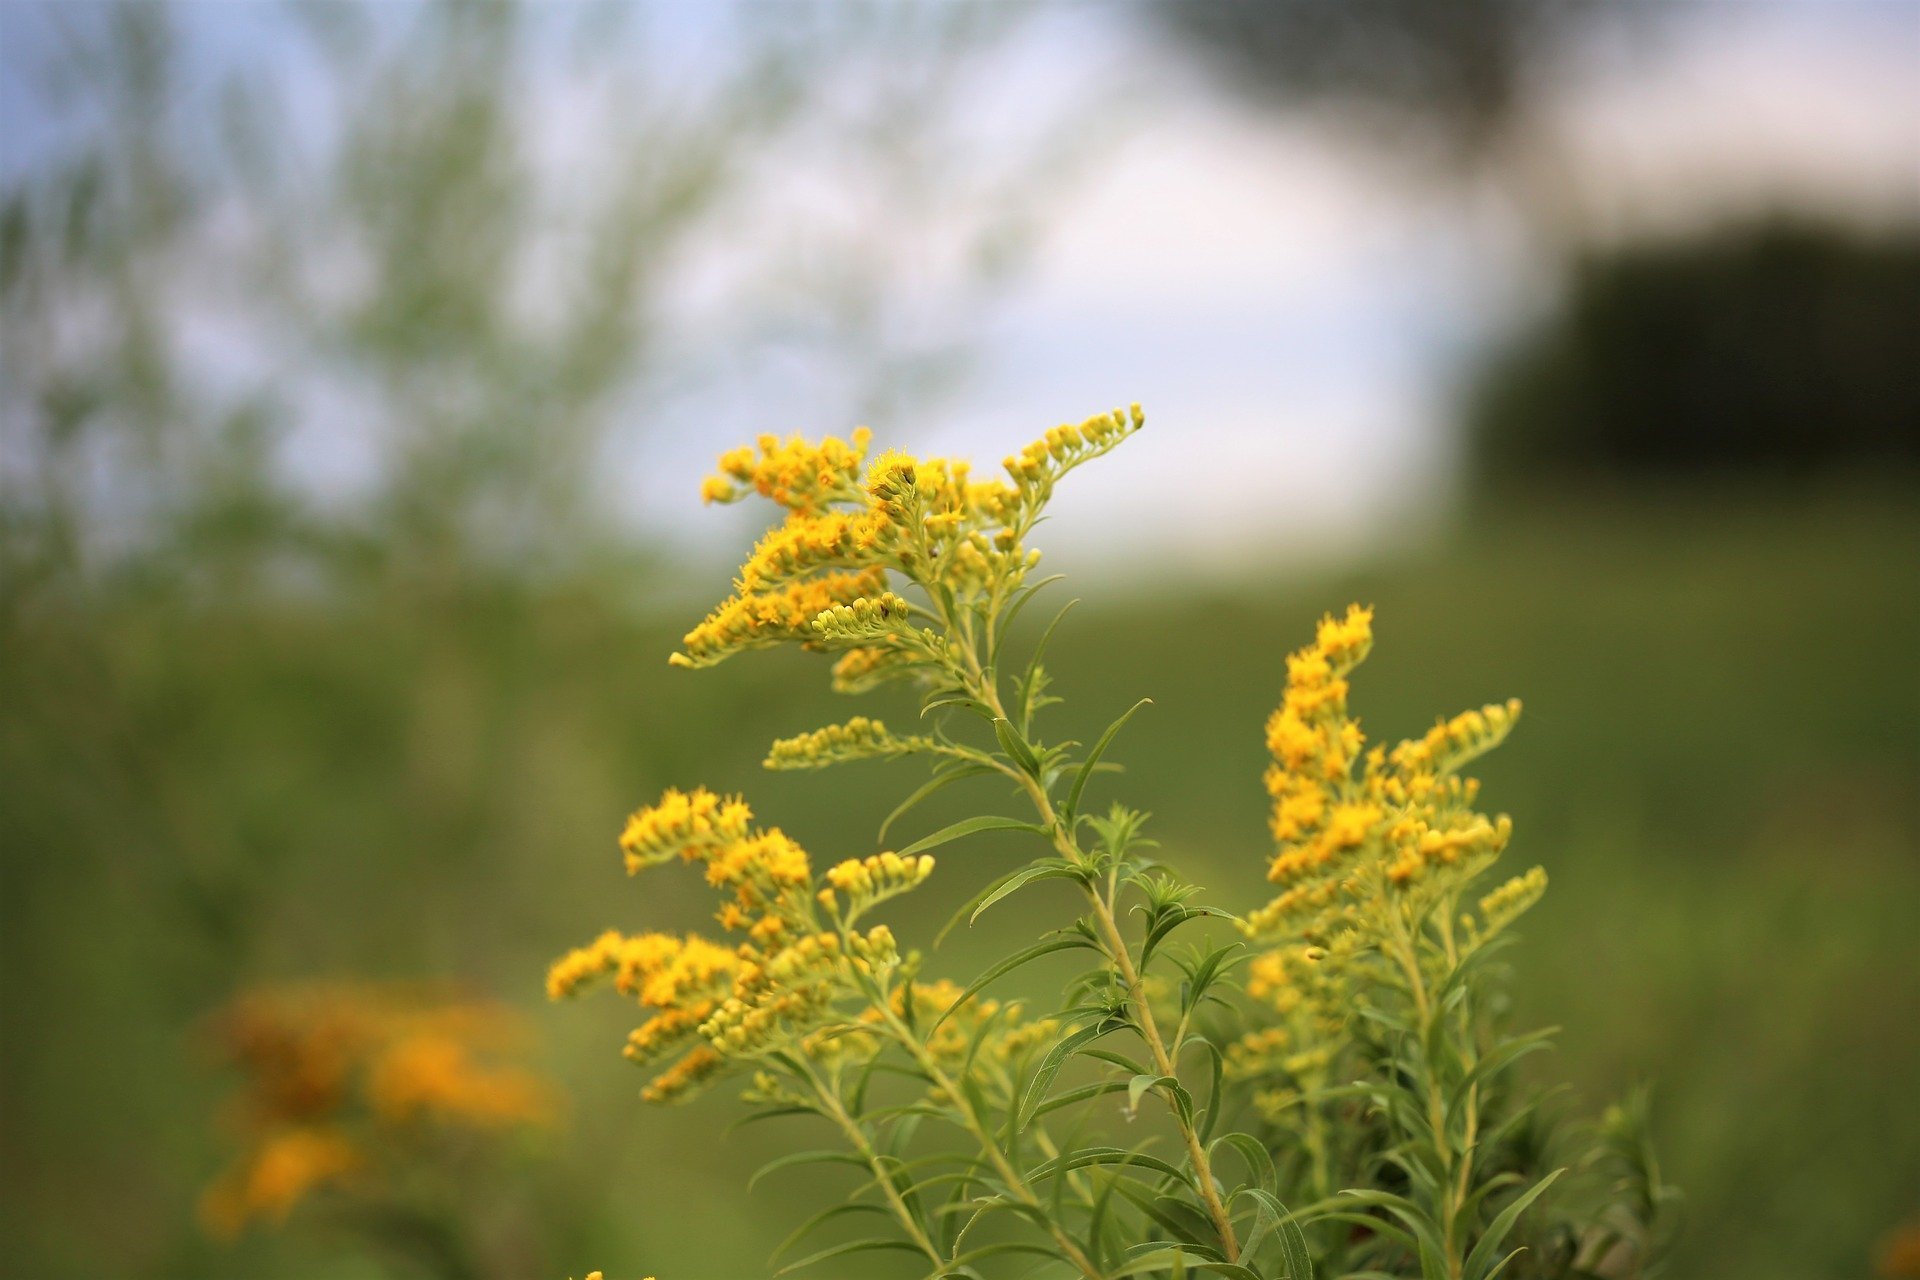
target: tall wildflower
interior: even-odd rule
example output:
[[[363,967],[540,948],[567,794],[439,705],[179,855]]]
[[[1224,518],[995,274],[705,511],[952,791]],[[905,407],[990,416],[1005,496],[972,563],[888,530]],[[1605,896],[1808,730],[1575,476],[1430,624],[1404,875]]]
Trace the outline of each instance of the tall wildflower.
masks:
[[[1483,1280],[1532,1274],[1500,1249],[1556,1176],[1502,1145],[1527,1106],[1513,1104],[1508,1068],[1532,1044],[1501,1041],[1487,1019],[1485,957],[1546,886],[1538,869],[1468,898],[1507,843],[1511,824],[1476,811],[1477,786],[1459,770],[1507,735],[1517,702],[1468,711],[1392,748],[1370,744],[1349,709],[1350,677],[1372,647],[1372,611],[1354,606],[1287,659],[1286,695],[1268,723],[1272,899],[1242,919],[1209,904],[1154,853],[1143,814],[1118,803],[1099,813],[1087,796],[1138,702],[1089,744],[1043,738],[1040,714],[1054,701],[1042,657],[1058,616],[1016,661],[1012,625],[1047,584],[1028,540],[1061,479],[1142,428],[1138,406],[1052,429],[981,479],[964,460],[869,454],[870,439],[763,439],[726,455],[701,492],[711,502],[769,499],[779,520],[752,548],[727,598],[685,635],[676,666],[707,667],[748,650],[786,645],[832,657],[832,687],[853,694],[895,681],[917,688],[922,713],[910,734],[863,715],[774,741],[763,763],[781,771],[917,758],[933,773],[882,825],[877,844],[928,795],[974,778],[1010,785],[1023,813],[968,817],[896,848],[846,850],[820,872],[807,852],[736,797],[673,789],[631,818],[619,840],[629,872],[694,863],[721,898],[715,919],[728,937],[610,932],[553,964],[548,989],[558,998],[604,977],[646,1011],[626,1054],[652,1073],[646,1097],[671,1102],[728,1073],[745,1077],[749,1105],[826,1122],[845,1150],[796,1154],[779,1164],[852,1163],[862,1174],[852,1198],[801,1227],[796,1240],[845,1213],[884,1214],[892,1234],[829,1244],[788,1269],[868,1250],[906,1250],[914,1275],[992,1277],[1005,1259],[1091,1280],[1208,1274],[1305,1280],[1317,1273]],[[1041,852],[980,889],[948,928],[966,924],[1028,886],[1061,881],[1081,914],[1004,955],[968,984],[922,974],[927,962],[874,916],[934,873],[930,850],[992,830],[1038,840]],[[1652,1228],[1605,1203],[1547,1227],[1573,1232],[1539,1275],[1612,1274],[1612,1259],[1647,1257]],[[993,983],[1050,956],[1080,961],[1051,1017],[987,994]],[[1650,1170],[1622,1123],[1621,1160]]]

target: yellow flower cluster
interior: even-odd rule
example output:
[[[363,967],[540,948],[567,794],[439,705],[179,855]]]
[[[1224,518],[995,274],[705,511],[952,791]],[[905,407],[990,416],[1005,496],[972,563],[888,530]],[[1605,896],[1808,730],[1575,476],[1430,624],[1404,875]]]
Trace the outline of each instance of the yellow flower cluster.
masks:
[[[829,1020],[835,1000],[847,994],[853,975],[887,972],[900,961],[892,935],[883,925],[862,933],[822,930],[814,911],[843,889],[865,906],[918,885],[932,869],[932,858],[902,859],[891,853],[844,862],[816,879],[806,850],[777,829],[756,829],[749,806],[738,797],[721,797],[703,788],[688,792],[669,789],[658,803],[631,816],[620,841],[629,871],[677,859],[704,864],[707,883],[732,892],[717,914],[722,927],[746,933],[745,941],[729,948],[692,935],[606,933],[555,961],[548,974],[548,995],[558,1000],[609,974],[618,990],[653,1013],[630,1037],[625,1055],[644,1067],[684,1048],[686,1052],[648,1085],[644,1097],[666,1102],[688,1094],[720,1072],[729,1059],[753,1057],[796,1044],[844,1054],[845,1046],[808,1038]],[[844,929],[857,911],[833,919],[834,929]]]
[[[873,512],[834,511],[819,515],[795,515],[763,536],[740,570],[738,584],[743,593],[775,586],[830,568],[860,567],[875,562],[889,529],[884,518]]]
[[[744,446],[721,457],[718,473],[703,482],[702,499],[711,502],[735,502],[749,491],[756,492],[793,511],[817,510],[853,491],[871,439],[871,432],[862,427],[853,432],[849,443],[829,437],[815,446],[796,435],[784,440],[770,434],[759,436],[756,449]]]
[[[655,805],[639,810],[629,817],[619,840],[629,873],[679,857],[688,860],[717,847],[747,838],[753,813],[739,796],[722,798],[702,787],[688,793],[669,788]]]
[[[738,797],[720,797],[702,787],[689,793],[669,788],[658,803],[635,813],[628,820],[620,840],[628,872],[675,859],[704,863],[707,883],[734,892],[716,917],[729,930],[745,930],[759,945],[774,945],[804,923],[813,872],[805,850],[777,828],[762,829],[751,826],[752,810]]]
[[[727,1056],[750,1057],[792,1044],[827,1020],[834,1000],[842,992],[847,966],[859,966],[869,972],[886,970],[898,963],[897,947],[889,929],[880,925],[865,935],[849,934],[845,945],[836,932],[809,934],[742,972],[733,993],[701,1027],[701,1033]]]
[[[670,663],[685,667],[713,666],[736,652],[794,642],[811,645],[815,640],[811,624],[823,611],[880,593],[886,582],[883,570],[871,569],[850,573],[837,573],[790,583],[770,591],[738,594],[728,599],[683,638],[684,651],[670,656]]]
[[[201,1202],[202,1219],[213,1234],[230,1238],[255,1219],[282,1221],[296,1204],[323,1187],[346,1185],[357,1178],[371,1187],[405,1157],[407,1136],[424,1126],[494,1130],[548,1122],[555,1099],[543,1080],[510,1059],[526,1037],[517,1017],[501,1005],[436,997],[429,992],[393,987],[339,984],[270,988],[242,995],[212,1020],[212,1032],[221,1056],[243,1073],[244,1087],[232,1110],[244,1138],[241,1157],[207,1190]]]
[[[931,738],[923,736],[898,737],[892,734],[883,722],[859,715],[848,722],[773,742],[764,764],[767,769],[794,770],[820,768],[831,764],[864,759],[887,759],[914,752],[932,750],[935,744]]]
[[[838,893],[847,897],[844,919],[850,922],[879,902],[915,888],[931,874],[935,860],[929,855],[904,858],[893,852],[885,852],[867,858],[846,860],[829,869],[825,875],[829,887],[820,891],[818,899],[827,910],[838,915],[840,908]]]
[[[681,938],[659,933],[630,936],[608,930],[587,947],[577,949],[556,962],[549,970],[547,988],[550,999],[563,999],[602,975],[613,974],[615,989],[656,1012],[631,1033],[624,1054],[639,1066],[649,1066],[678,1051],[689,1050],[648,1085],[644,1095],[655,1101],[669,1101],[712,1073],[719,1063],[709,1047],[697,1042],[700,1024],[718,1008],[747,962],[737,951],[691,935]]]
[[[849,650],[836,660],[831,672],[832,686],[836,692],[850,694],[865,692],[892,679],[909,674],[920,668],[924,660],[923,653],[900,636],[891,636],[879,644],[863,646]]]
[[[232,1169],[203,1196],[200,1207],[202,1221],[210,1233],[224,1240],[238,1236],[252,1220],[284,1222],[295,1205],[320,1188],[345,1181],[362,1167],[361,1149],[330,1127],[302,1126],[284,1129],[262,1137],[244,1162]]]
[[[846,604],[832,606],[820,612],[811,623],[811,629],[820,640],[842,646],[868,644],[881,639],[907,632],[910,609],[905,600],[887,590],[872,598],[863,597]]]
[[[1355,899],[1371,891],[1370,876],[1376,872],[1397,889],[1412,889],[1438,870],[1454,870],[1447,883],[1479,873],[1505,845],[1511,826],[1504,817],[1492,821],[1470,809],[1478,785],[1454,771],[1504,738],[1519,710],[1518,701],[1471,711],[1440,723],[1423,738],[1372,750],[1347,706],[1348,675],[1372,648],[1371,611],[1355,605],[1341,619],[1323,618],[1313,643],[1289,656],[1286,695],[1268,724],[1267,741],[1274,760],[1265,777],[1273,801],[1272,828],[1277,847],[1268,876],[1283,892],[1248,920],[1247,931],[1262,936],[1294,934],[1319,942],[1333,935]]]
[[[906,607],[897,597],[884,595],[889,571],[922,585],[937,581],[959,601],[1013,590],[1037,558],[1019,545],[1061,475],[1080,463],[1104,453],[1143,424],[1136,406],[1056,428],[1005,462],[1009,479],[976,481],[962,459],[915,459],[891,451],[865,467],[869,433],[855,432],[851,441],[766,438],[724,456],[701,490],[708,501],[732,502],[756,491],[786,510],[785,520],[760,539],[737,575],[735,593],[688,633],[673,663],[694,668],[712,665],[739,651],[786,643],[821,649],[827,640],[860,646],[842,657],[835,671],[835,687],[853,690],[920,669],[934,655],[916,651],[917,636],[905,627]]]
[[[1273,1100],[1293,1097],[1324,1084],[1335,1055],[1335,1041],[1302,1034],[1294,1026],[1280,1025],[1249,1033],[1228,1047],[1224,1060],[1224,1072],[1229,1079],[1242,1080],[1281,1076],[1291,1078],[1296,1086],[1294,1092],[1283,1094],[1268,1093],[1261,1110],[1269,1111]]]
[[[1547,888],[1547,876],[1544,868],[1536,867],[1507,881],[1485,896],[1479,902],[1480,916],[1477,922],[1469,921],[1482,937],[1489,937],[1503,929],[1539,901]]]
[[[1336,1048],[1342,1042],[1348,1014],[1347,992],[1342,982],[1361,938],[1356,931],[1333,936],[1326,947],[1291,945],[1254,955],[1247,969],[1247,994],[1279,1014],[1280,1024],[1249,1033],[1228,1049],[1225,1065],[1228,1074],[1238,1079],[1279,1075],[1292,1079],[1296,1091],[1283,1096],[1292,1097],[1326,1083]]]
[[[1142,426],[1144,418],[1139,405],[1134,403],[1125,415],[1118,410],[1088,419],[1077,426],[1065,424],[1050,430],[1044,437],[1004,461],[1004,468],[1023,489],[1049,486],[1069,468],[1108,451]]]

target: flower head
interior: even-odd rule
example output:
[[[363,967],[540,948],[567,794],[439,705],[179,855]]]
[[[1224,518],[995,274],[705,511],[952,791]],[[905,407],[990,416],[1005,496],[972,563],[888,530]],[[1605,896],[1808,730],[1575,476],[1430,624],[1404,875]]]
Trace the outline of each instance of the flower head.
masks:
[[[410,1149],[402,1139],[421,1131],[458,1129],[491,1132],[550,1122],[557,1104],[546,1082],[515,1060],[527,1036],[515,1013],[491,1002],[447,998],[425,990],[368,984],[314,984],[259,989],[240,996],[214,1018],[211,1034],[222,1057],[242,1073],[243,1087],[231,1110],[243,1138],[241,1155],[202,1197],[202,1218],[212,1232],[231,1237],[253,1220],[283,1221],[300,1200],[331,1186],[374,1188],[397,1173],[395,1153]]]

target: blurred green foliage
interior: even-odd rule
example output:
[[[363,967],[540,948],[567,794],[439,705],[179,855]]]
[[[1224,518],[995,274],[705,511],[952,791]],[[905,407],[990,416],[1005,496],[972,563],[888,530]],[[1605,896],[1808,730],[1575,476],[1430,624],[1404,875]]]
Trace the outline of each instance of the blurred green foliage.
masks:
[[[1401,146],[1426,144],[1457,163],[1482,160],[1531,108],[1538,75],[1602,17],[1621,20],[1590,0],[1465,0],[1440,6],[1416,0],[1170,0],[1157,6],[1158,16],[1241,90],[1279,104],[1331,104],[1340,118],[1399,134]]]
[[[1281,659],[1321,610],[1356,596],[1378,604],[1380,639],[1361,712],[1376,733],[1413,733],[1426,709],[1519,694],[1529,703],[1523,732],[1484,769],[1489,806],[1515,814],[1521,856],[1545,863],[1555,883],[1517,955],[1523,1019],[1566,1026],[1553,1073],[1575,1081],[1586,1108],[1652,1080],[1669,1176],[1689,1194],[1689,1222],[1675,1274],[1767,1280],[1859,1271],[1876,1236],[1909,1213],[1920,1172],[1920,1111],[1903,1083],[1920,1072],[1920,941],[1908,917],[1920,880],[1915,806],[1920,516],[1909,501],[1844,492],[1795,506],[1723,501],[1511,513],[1417,559],[1329,576],[1210,591],[1180,585],[1092,602],[1055,639],[1069,731],[1096,728],[1114,711],[1089,693],[1156,699],[1119,746],[1124,794],[1155,813],[1154,831],[1224,901],[1259,896],[1265,844],[1260,727],[1281,683]],[[612,843],[621,815],[671,783],[746,788],[760,811],[825,857],[868,852],[877,821],[914,779],[894,765],[835,789],[757,768],[766,741],[834,714],[817,662],[759,654],[697,678],[664,666],[685,608],[628,609],[631,582],[612,575],[547,585],[478,581],[451,595],[190,602],[160,586],[81,601],[10,591],[0,644],[0,839],[4,860],[6,1234],[27,1275],[354,1277],[385,1274],[327,1236],[258,1239],[227,1255],[196,1239],[190,1201],[217,1159],[212,1080],[186,1031],[199,1013],[248,980],[333,974],[451,977],[535,1008],[545,960],[598,927],[698,923],[705,895],[691,877],[628,886]],[[724,1101],[645,1110],[618,1050],[629,1018],[610,1005],[544,1013],[549,1063],[576,1100],[575,1122],[501,1196],[540,1275],[604,1265],[670,1276],[756,1275],[781,1231],[836,1189],[789,1179],[742,1194],[743,1172],[796,1139],[766,1126],[714,1141]],[[989,839],[948,860],[899,930],[910,938],[1007,861]],[[933,972],[967,976],[993,947],[962,935],[933,960]],[[1054,904],[1009,905],[997,929],[1038,931]]]
[[[1479,470],[1492,482],[1582,485],[1757,475],[1794,486],[1835,470],[1920,473],[1920,233],[1911,227],[1868,232],[1803,221],[1772,219],[1588,252],[1575,267],[1555,316],[1518,336],[1478,374],[1466,418]]]

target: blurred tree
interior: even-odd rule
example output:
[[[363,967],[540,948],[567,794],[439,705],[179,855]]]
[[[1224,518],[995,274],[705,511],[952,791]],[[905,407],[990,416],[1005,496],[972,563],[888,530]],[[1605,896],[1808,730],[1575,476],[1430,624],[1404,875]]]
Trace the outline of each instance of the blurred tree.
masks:
[[[1391,128],[1460,160],[1473,161],[1492,149],[1515,116],[1526,109],[1541,62],[1550,57],[1592,16],[1593,0],[1461,0],[1443,5],[1411,0],[1188,0],[1162,5],[1160,14],[1245,91],[1287,106],[1323,102],[1362,121]]]
[[[244,545],[252,558],[297,543],[335,570],[364,556],[548,570],[610,532],[595,464],[619,422],[645,419],[772,345],[834,367],[840,395],[821,407],[833,418],[874,406],[890,385],[946,368],[982,295],[1014,265],[1037,213],[1036,173],[1056,180],[1073,121],[996,151],[964,147],[966,72],[1018,28],[1018,10],[942,5],[686,9],[601,3],[547,8],[441,0],[405,6],[306,3],[249,12],[228,38],[258,53],[223,69],[209,9],[142,3],[31,8],[10,61],[47,88],[37,156],[0,191],[0,306],[8,337],[1,406],[10,559],[58,547],[98,564],[144,548],[201,577]]]
[[[1079,136],[1075,109],[1006,146],[969,146],[971,79],[1018,30],[1024,11],[1000,6],[522,5],[474,2],[166,5],[160,2],[0,5],[0,67],[14,96],[0,187],[0,963],[0,1097],[8,1256],[29,1274],[294,1274],[268,1257],[212,1262],[188,1232],[183,1173],[207,1162],[206,1139],[171,1119],[200,1105],[180,1027],[238,982],[263,974],[535,972],[502,938],[534,924],[552,870],[529,850],[592,847],[607,816],[659,781],[694,735],[634,735],[640,717],[668,724],[671,693],[625,683],[639,604],[658,593],[610,455],[658,444],[667,413],[766,364],[807,365],[819,381],[779,429],[830,427],[951,374],[980,305],[1014,268]]]
[[[1563,164],[1542,103],[1583,43],[1605,28],[1641,31],[1666,18],[1655,5],[1607,5],[1597,0],[1170,0],[1155,0],[1152,12],[1231,85],[1255,103],[1283,109],[1318,110],[1320,123],[1366,138],[1374,152],[1490,192],[1516,214],[1538,249],[1553,251],[1573,238],[1581,214],[1577,176]]]
[[[1910,479],[1920,477],[1920,235],[1911,227],[1878,235],[1773,219],[1671,241],[1640,243],[1591,253],[1579,264],[1557,315],[1513,343],[1478,379],[1467,416],[1478,469],[1484,479],[1627,480],[1748,473],[1797,479],[1843,467]]]

